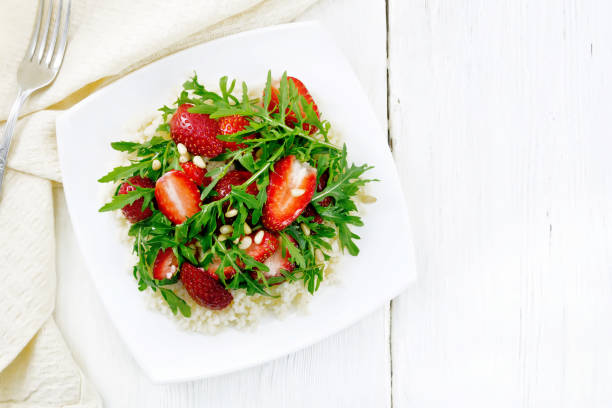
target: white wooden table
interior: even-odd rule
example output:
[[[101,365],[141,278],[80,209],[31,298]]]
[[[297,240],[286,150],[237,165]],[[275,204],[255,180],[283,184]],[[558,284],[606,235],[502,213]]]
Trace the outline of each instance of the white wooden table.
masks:
[[[107,318],[76,247],[61,190],[56,190],[58,265],[57,320],[80,366],[102,395],[107,407],[608,407],[612,405],[612,211],[612,78],[612,23],[612,3],[605,1],[551,1],[323,0],[300,19],[319,19],[333,34],[361,79],[381,123],[388,126],[412,219],[420,280],[399,298],[351,328],[308,349],[256,368],[218,378],[168,386],[152,385],[136,365]]]

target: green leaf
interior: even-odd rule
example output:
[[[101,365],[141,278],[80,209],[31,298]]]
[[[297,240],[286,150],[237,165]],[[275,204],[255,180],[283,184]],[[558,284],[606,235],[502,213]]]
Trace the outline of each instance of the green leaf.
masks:
[[[151,166],[151,160],[143,160],[145,161],[135,162],[130,165],[117,167],[110,172],[106,175],[97,181],[102,183],[116,181],[125,179],[134,175]]]
[[[186,317],[191,317],[191,307],[181,298],[177,295],[171,290],[164,288],[159,288],[160,291],[164,299],[165,299],[173,313],[173,314],[177,315],[177,309],[180,310],[181,314]]]
[[[133,142],[128,142],[122,141],[120,142],[113,142],[112,141],[111,146],[114,150],[126,152],[132,152],[136,150],[140,145],[139,143]]]
[[[148,197],[148,202],[150,203],[154,194],[154,189],[148,188],[136,187],[136,190],[130,191],[124,194],[119,194],[114,196],[112,200],[99,209],[99,212],[104,212],[111,211],[123,208],[127,205],[131,204],[137,200],[142,197]]]

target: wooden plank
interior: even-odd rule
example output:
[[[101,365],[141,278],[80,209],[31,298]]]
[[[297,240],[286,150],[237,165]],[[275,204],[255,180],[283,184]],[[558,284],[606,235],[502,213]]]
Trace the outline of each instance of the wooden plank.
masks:
[[[160,386],[151,384],[137,366],[121,342],[109,321],[87,275],[70,226],[61,190],[55,193],[57,210],[58,273],[59,277],[56,318],[78,362],[102,395],[107,407],[218,407],[350,407],[361,406],[390,407],[389,315],[388,308],[383,308],[349,329],[310,348],[262,366],[217,378],[189,383]],[[386,43],[385,4],[383,0],[336,1],[325,0],[313,7],[301,19],[318,19],[334,36],[351,61],[369,96],[382,123],[386,124]]]
[[[611,2],[389,0],[390,130],[413,222],[420,281],[392,305],[393,407],[540,407],[544,406],[605,407],[612,401],[612,326],[611,265],[609,213],[612,208],[612,172],[610,128],[612,51],[609,46]]]

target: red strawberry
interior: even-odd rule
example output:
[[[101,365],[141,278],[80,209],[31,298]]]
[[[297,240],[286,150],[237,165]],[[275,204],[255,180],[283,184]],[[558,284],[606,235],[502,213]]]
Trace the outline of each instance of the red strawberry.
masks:
[[[176,224],[180,224],[200,210],[200,192],[197,187],[183,171],[171,170],[158,179],[155,188],[155,195],[159,209],[169,220]]]
[[[303,83],[297,78],[288,76],[287,80],[293,83],[297,89],[298,93],[303,96],[312,107],[318,118],[320,117],[318,108],[309,92]],[[279,96],[280,92],[277,88],[273,87],[271,89],[271,98],[268,110],[275,113],[279,113]],[[286,124],[289,126],[295,126],[298,121],[294,112],[289,112],[286,118]],[[308,124],[304,124],[302,129],[312,134],[318,129],[314,126]],[[302,106],[301,108],[300,106],[302,118],[305,114]]]
[[[323,224],[323,220],[317,212],[312,204],[308,204],[308,205],[302,214],[305,217],[314,217],[313,221],[319,224]],[[316,191],[320,192],[324,190],[327,184],[329,177],[329,172],[326,170],[319,178]],[[333,203],[333,198],[329,196],[322,200],[317,203],[319,206],[326,207]]]
[[[152,211],[149,207],[142,211],[142,207],[144,200],[143,196],[132,203],[125,206],[121,209],[123,214],[129,222],[134,223],[144,220],[152,215]],[[133,186],[136,186],[147,188],[153,188],[155,185],[151,179],[138,176],[135,176],[128,179],[128,182],[124,182],[119,189],[118,194],[124,194],[137,189]]]
[[[216,256],[208,266],[206,270],[207,273],[216,280],[219,280],[219,277],[216,272],[219,267],[221,263],[221,259]],[[236,273],[235,269],[230,266],[225,266],[224,271],[225,279],[229,279],[233,277]]]
[[[267,231],[263,230],[263,238],[260,244],[253,243],[244,251],[258,262],[264,262],[268,257],[274,253],[278,246],[278,238]],[[217,270],[221,264],[221,260],[216,256],[206,270],[210,276],[217,280],[218,280]],[[236,270],[230,266],[224,268],[225,279],[230,279],[236,274]],[[244,268],[245,264],[241,259],[237,258],[236,263],[239,268]],[[255,235],[250,236],[254,237]]]
[[[252,257],[258,262],[263,262],[275,252],[278,247],[279,243],[277,236],[265,230],[260,230],[263,235],[262,241],[258,244],[254,242],[245,250],[246,254]],[[237,259],[237,264],[240,268],[244,268],[244,264],[241,259]],[[255,238],[259,232],[259,231],[251,235],[251,238]]]
[[[326,188],[329,177],[329,172],[327,169],[320,177],[317,186],[317,192],[321,192],[322,191]],[[333,203],[333,197],[329,196],[327,196],[322,200],[317,203],[319,205],[323,207],[327,207]]]
[[[307,217],[314,217],[313,221],[319,224],[323,224],[323,220],[322,218],[316,211],[313,205],[309,204],[305,209],[302,214],[302,216]]]
[[[274,164],[274,169],[270,172],[269,183],[267,190],[267,200],[263,208],[262,224],[270,231],[279,231],[285,228],[295,220],[304,210],[309,203],[314,193],[316,182],[316,170],[308,164],[300,162],[295,156],[291,155],[283,158]]]
[[[263,263],[267,266],[269,270],[263,273],[266,278],[277,277],[282,276],[282,271],[290,272],[296,267],[290,260],[290,256],[289,252],[285,247],[285,252],[284,257],[282,253],[281,246],[279,245],[272,255],[266,259]],[[294,238],[289,237],[289,238],[295,246]],[[254,272],[251,274],[255,279],[256,275],[256,272]]]
[[[189,294],[194,301],[200,305],[215,310],[220,310],[225,308],[232,302],[233,298],[232,294],[219,282],[213,278],[201,268],[196,267],[188,262],[184,262],[181,269],[181,281]]]
[[[230,116],[224,117],[218,119],[219,134],[224,135],[229,135],[234,134],[243,130],[249,125],[249,121],[246,117],[238,115],[234,115]],[[223,141],[224,147],[233,151],[247,147],[247,145],[243,143],[239,143],[226,141]],[[255,135],[248,135],[243,137],[243,139],[251,139],[255,138]]]
[[[165,279],[171,279],[178,270],[178,261],[172,249],[173,248],[168,248],[164,250],[159,250],[153,265],[153,275],[154,279],[160,280]]]
[[[197,185],[201,187],[205,187],[209,185],[212,181],[212,177],[205,177],[206,172],[207,171],[197,166],[192,162],[186,162],[180,164],[183,170],[187,175],[191,181],[192,181]]]
[[[183,143],[191,154],[209,157],[215,157],[223,152],[223,141],[217,139],[218,129],[217,121],[213,119],[207,114],[189,113],[188,109],[194,105],[188,104],[181,104],[170,121],[171,136],[175,143]]]
[[[240,185],[247,181],[252,175],[249,171],[242,171],[234,170],[229,172],[222,178],[221,178],[215,186],[214,189],[218,194],[217,196],[213,197],[213,200],[218,200],[228,195],[230,192],[233,185]],[[247,187],[246,192],[253,195],[258,195],[258,189],[256,183],[252,183]]]

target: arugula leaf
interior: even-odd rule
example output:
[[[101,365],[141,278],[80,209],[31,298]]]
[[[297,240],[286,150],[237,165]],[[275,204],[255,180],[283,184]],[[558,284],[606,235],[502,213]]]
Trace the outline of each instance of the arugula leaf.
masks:
[[[180,310],[181,314],[186,317],[191,317],[191,308],[183,299],[178,296],[172,291],[168,289],[164,288],[159,288],[161,294],[168,304],[170,308],[175,316],[177,313],[177,309]]]
[[[98,210],[100,212],[104,212],[116,210],[121,209],[127,205],[131,204],[140,198],[145,197],[145,204],[150,203],[153,198],[154,194],[154,189],[150,188],[143,188],[138,186],[134,186],[137,190],[130,191],[124,194],[118,194],[113,197],[112,201],[106,204]],[[143,205],[143,208],[145,208],[149,205]]]

